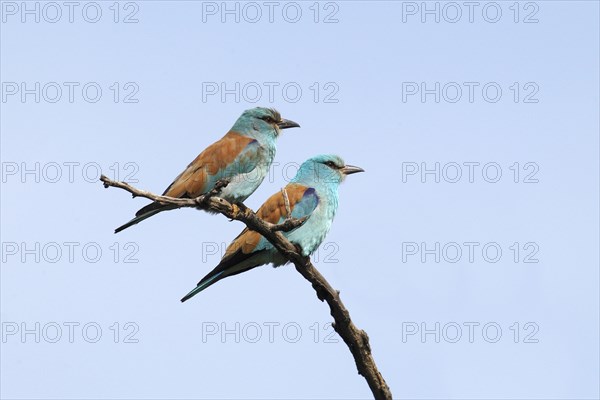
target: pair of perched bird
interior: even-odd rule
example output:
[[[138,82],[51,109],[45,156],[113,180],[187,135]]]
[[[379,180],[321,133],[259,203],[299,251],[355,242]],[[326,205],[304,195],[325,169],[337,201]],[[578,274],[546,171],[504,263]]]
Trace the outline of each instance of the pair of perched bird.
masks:
[[[229,182],[218,195],[230,203],[243,202],[255,191],[265,178],[274,159],[277,139],[283,129],[299,127],[298,123],[282,118],[277,110],[257,107],[244,112],[225,136],[205,149],[187,167],[166,189],[162,195],[178,198],[195,198],[212,190],[219,180],[226,178]],[[338,186],[347,175],[364,171],[360,168],[346,164],[338,155],[319,155],[305,161],[300,167],[296,175],[284,189],[288,198],[291,215],[287,215],[285,198],[281,191],[273,195],[257,210],[257,217],[274,224],[282,223],[286,218],[307,218],[302,225],[284,235],[302,250],[303,255],[307,256],[317,249],[329,230],[338,206]],[[271,263],[275,266],[283,265],[288,261],[261,235],[246,228],[228,247],[220,263],[207,275],[181,301],[185,301],[223,278],[244,272],[258,266]],[[115,230],[117,233],[156,214],[177,207],[159,202],[153,202],[139,210],[133,219]]]

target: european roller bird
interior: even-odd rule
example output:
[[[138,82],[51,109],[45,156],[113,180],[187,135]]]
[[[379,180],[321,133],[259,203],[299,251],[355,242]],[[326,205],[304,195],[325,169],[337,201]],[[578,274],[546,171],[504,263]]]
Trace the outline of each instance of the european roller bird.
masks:
[[[304,162],[300,167],[296,175],[284,189],[288,197],[291,216],[287,215],[284,196],[281,191],[271,196],[257,211],[257,217],[274,224],[282,223],[287,217],[298,218],[307,217],[304,224],[288,232],[283,235],[300,249],[303,255],[308,256],[321,244],[330,228],[338,206],[338,187],[347,175],[365,171],[361,168],[345,164],[338,155],[319,155]],[[220,263],[198,283],[197,287],[180,300],[184,302],[203,290],[224,278],[244,272],[259,266],[271,263],[276,267],[287,263],[285,257],[268,241],[260,234],[247,228],[228,246]]]
[[[194,198],[209,192],[219,180],[226,178],[230,180],[229,184],[221,190],[219,196],[232,203],[245,201],[258,187],[264,179],[274,159],[276,151],[276,141],[283,129],[299,127],[298,123],[282,118],[279,112],[273,109],[258,107],[244,111],[226,135],[202,151],[172,183],[168,186],[162,195],[178,198]],[[171,205],[154,202],[137,211],[133,219],[116,229],[117,233],[150,217],[163,211],[178,208]]]

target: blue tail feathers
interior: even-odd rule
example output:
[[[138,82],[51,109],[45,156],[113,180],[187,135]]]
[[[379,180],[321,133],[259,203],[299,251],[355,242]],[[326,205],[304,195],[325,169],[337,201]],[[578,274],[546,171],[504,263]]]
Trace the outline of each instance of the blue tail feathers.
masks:
[[[191,291],[185,296],[181,299],[181,302],[186,302],[184,301],[188,300],[203,290],[215,283],[222,278],[219,277],[226,271],[220,271],[214,275],[202,281]]]

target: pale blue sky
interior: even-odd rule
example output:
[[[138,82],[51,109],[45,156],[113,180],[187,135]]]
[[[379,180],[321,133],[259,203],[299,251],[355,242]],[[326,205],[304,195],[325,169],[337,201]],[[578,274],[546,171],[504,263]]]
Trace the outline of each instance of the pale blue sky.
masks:
[[[317,153],[336,153],[367,172],[349,177],[340,190],[340,211],[314,263],[340,292],[356,324],[369,333],[376,362],[397,398],[599,398],[599,261],[598,254],[599,154],[599,6],[594,1],[481,2],[471,11],[462,3],[428,3],[429,10],[439,6],[440,22],[422,11],[422,2],[278,2],[270,23],[268,6],[258,1],[262,16],[256,23],[256,7],[239,3],[239,23],[233,14],[222,14],[222,3],[142,1],[115,5],[111,2],[97,2],[101,15],[95,24],[95,4],[79,2],[70,23],[68,6],[38,3],[39,15],[23,13],[21,2],[1,2],[1,144],[2,174],[1,365],[0,396],[9,398],[370,398],[367,383],[358,375],[347,346],[331,333],[329,312],[293,267],[263,267],[218,283],[184,305],[178,301],[220,260],[214,249],[225,246],[244,226],[190,209],[159,215],[116,236],[112,232],[146,202],[115,189],[105,190],[94,181],[99,167],[109,176],[133,174],[137,186],[160,193],[201,150],[225,133],[244,109],[258,105],[272,107],[303,126],[283,133],[272,174],[246,203],[255,208],[286,183],[298,163]],[[439,162],[440,182],[421,169],[434,169]],[[428,253],[439,242],[439,261]],[[234,91],[221,99],[221,83]],[[421,98],[422,82],[431,93]],[[451,184],[459,165],[462,176]],[[503,93],[492,103],[497,87]],[[498,169],[503,175],[491,184]],[[463,95],[455,102],[457,86]]]

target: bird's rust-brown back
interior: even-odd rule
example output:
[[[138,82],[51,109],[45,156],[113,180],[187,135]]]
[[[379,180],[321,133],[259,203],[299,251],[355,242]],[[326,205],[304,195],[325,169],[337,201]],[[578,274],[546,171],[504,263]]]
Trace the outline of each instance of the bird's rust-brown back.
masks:
[[[163,194],[171,197],[188,197],[193,198],[207,192],[210,188],[207,187],[208,177],[216,174],[220,170],[231,164],[253,139],[234,131],[229,131],[224,137],[209,146],[192,161],[188,166],[173,182],[165,191]]]
[[[260,207],[256,214],[260,218],[270,223],[275,224],[279,223],[280,219],[287,217],[285,202],[283,195],[280,191],[268,198],[266,202]],[[242,232],[228,247],[223,258],[225,260],[234,255],[239,249],[245,254],[251,253],[259,243],[262,236],[258,233],[245,228]],[[292,212],[295,206],[302,198],[305,192],[308,188],[302,184],[292,183],[285,187]]]

